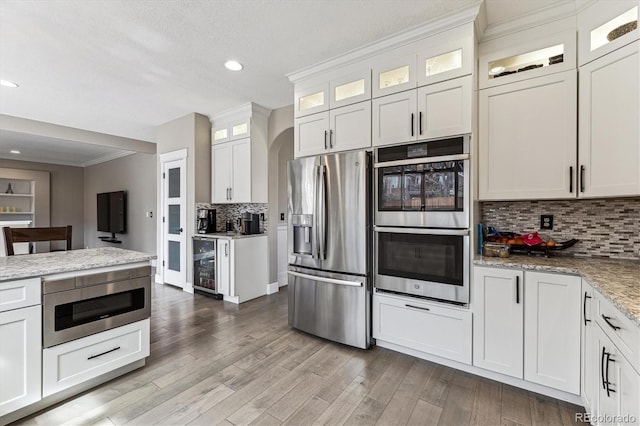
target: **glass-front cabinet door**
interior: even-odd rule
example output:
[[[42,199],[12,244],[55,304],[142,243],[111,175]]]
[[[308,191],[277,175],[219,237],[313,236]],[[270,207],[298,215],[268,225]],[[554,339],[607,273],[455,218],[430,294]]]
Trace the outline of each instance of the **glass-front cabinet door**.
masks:
[[[330,108],[335,108],[352,104],[371,99],[371,69],[367,68],[333,80],[330,83]]]
[[[294,112],[295,118],[329,110],[329,82],[310,85],[300,85],[296,84],[294,96]]]
[[[414,88],[416,87],[416,55],[414,54],[400,56],[390,55],[386,55],[381,58],[374,64],[373,69],[372,78],[373,82],[372,87],[372,95],[374,98]]]
[[[470,23],[430,37],[424,48],[419,51],[417,61],[417,85],[422,86],[454,78],[472,74],[473,70],[474,42],[474,25]]]

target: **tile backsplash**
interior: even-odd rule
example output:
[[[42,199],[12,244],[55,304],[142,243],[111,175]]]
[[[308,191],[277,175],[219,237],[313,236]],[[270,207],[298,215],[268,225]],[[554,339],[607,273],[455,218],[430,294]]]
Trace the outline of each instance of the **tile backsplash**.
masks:
[[[556,241],[564,241],[574,238],[580,240],[576,245],[566,250],[555,252],[558,254],[580,256],[600,256],[616,258],[640,258],[640,198],[618,198],[612,199],[557,201],[530,201],[484,202],[480,203],[481,221],[488,226],[493,226],[502,231],[511,231],[520,233],[537,231],[545,239],[552,238]],[[552,214],[554,218],[554,230],[540,230],[540,214]]]
[[[215,204],[197,203],[195,208],[211,208],[216,209],[216,226],[218,232],[224,232],[226,221],[231,220],[235,226],[242,213],[246,212],[258,214],[263,214],[264,220],[261,219],[260,227],[261,231],[266,233],[268,229],[267,218],[267,203],[253,203],[231,204]]]

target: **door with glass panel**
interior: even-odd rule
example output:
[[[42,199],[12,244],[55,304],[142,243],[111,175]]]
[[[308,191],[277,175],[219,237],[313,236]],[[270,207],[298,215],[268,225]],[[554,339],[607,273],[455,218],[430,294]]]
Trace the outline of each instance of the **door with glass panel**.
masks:
[[[186,281],[186,254],[187,249],[186,234],[186,159],[182,158],[178,160],[163,162],[162,176],[163,192],[163,215],[162,219],[163,239],[163,270],[164,282],[184,288]]]

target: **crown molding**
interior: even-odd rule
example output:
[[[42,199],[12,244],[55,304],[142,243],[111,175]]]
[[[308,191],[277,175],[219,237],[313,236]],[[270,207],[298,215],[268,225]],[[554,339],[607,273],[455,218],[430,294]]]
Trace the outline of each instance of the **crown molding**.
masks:
[[[576,17],[576,3],[581,3],[580,8],[584,7],[585,0],[565,0],[561,3],[550,6],[520,17],[507,21],[488,26],[479,38],[480,42],[494,39],[509,35],[524,30],[554,21],[570,17]]]
[[[214,121],[219,120],[232,119],[236,117],[248,117],[258,115],[268,118],[272,110],[252,102],[250,102],[245,104],[210,115],[209,117],[212,123],[212,127],[215,126]]]
[[[408,29],[365,45],[308,67],[286,74],[289,80],[293,83],[342,66],[350,65],[378,54],[384,53],[400,46],[408,44],[470,22],[475,20],[483,2],[479,0],[473,5],[461,10],[453,12],[428,22]]]
[[[134,154],[136,152],[128,151],[119,151],[91,160],[81,164],[82,167],[87,167],[95,165],[120,158]]]

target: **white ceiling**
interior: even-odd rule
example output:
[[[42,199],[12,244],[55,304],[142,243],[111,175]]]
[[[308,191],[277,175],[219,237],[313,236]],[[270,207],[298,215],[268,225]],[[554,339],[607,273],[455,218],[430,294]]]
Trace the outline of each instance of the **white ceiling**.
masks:
[[[474,4],[477,0],[102,0],[43,1],[39,0],[0,0],[0,78],[18,83],[19,89],[0,87],[0,114],[8,115],[153,142],[159,125],[192,112],[211,115],[251,101],[272,109],[292,104],[293,88],[285,75],[411,27]],[[487,20],[490,25],[568,0],[486,0]],[[225,69],[222,64],[233,57],[245,65],[244,71],[234,73]],[[56,148],[63,151],[64,143]]]

